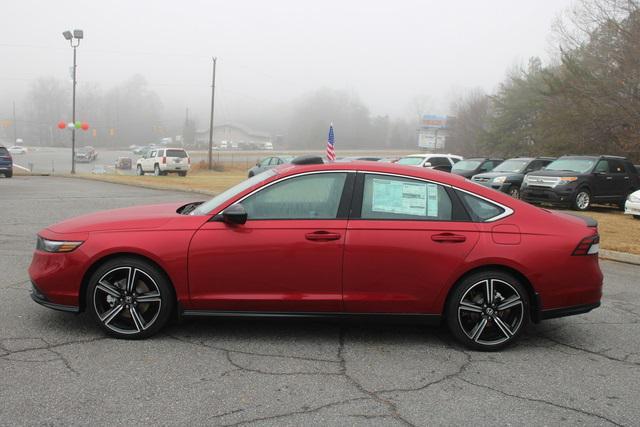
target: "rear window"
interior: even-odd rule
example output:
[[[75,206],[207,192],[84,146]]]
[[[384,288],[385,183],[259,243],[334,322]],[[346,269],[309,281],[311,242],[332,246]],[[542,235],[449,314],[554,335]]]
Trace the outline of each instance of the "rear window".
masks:
[[[167,150],[166,151],[166,157],[173,157],[184,158],[188,157],[186,152],[184,150],[174,149],[169,149]]]
[[[0,147],[0,156],[8,156],[8,150],[4,147]]]

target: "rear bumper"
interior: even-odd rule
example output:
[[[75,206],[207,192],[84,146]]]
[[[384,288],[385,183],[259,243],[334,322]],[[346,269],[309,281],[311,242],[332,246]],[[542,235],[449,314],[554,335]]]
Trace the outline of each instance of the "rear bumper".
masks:
[[[596,308],[600,307],[601,304],[599,300],[597,303],[579,305],[567,307],[553,309],[547,310],[542,310],[539,315],[539,319],[543,320],[562,317],[574,315],[583,314],[588,312]]]

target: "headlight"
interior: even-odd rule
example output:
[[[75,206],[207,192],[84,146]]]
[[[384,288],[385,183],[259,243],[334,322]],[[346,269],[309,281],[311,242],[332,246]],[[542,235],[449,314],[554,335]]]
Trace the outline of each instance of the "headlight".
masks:
[[[494,184],[495,183],[501,184],[504,183],[507,177],[505,176],[499,176],[493,179]]]
[[[54,253],[63,253],[70,252],[74,250],[80,246],[84,242],[80,241],[58,241],[48,240],[38,236],[36,248],[38,250]]]
[[[575,177],[560,177],[558,183],[558,185],[561,185],[570,183],[575,181],[579,178]]]
[[[636,193],[633,193],[628,196],[628,201],[635,203],[640,203],[640,194]]]

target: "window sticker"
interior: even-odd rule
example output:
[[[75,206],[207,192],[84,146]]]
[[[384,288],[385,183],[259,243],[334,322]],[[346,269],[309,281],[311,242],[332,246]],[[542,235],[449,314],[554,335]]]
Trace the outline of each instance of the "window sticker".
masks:
[[[432,217],[438,217],[438,189],[436,184],[427,184],[427,201],[428,199],[427,208],[427,216]]]
[[[427,184],[420,183],[404,182],[393,180],[374,178],[372,187],[372,211],[419,216],[423,216],[427,215]],[[431,198],[435,198],[436,203],[435,214],[437,217],[437,186],[432,184],[433,188]],[[431,208],[429,215],[431,216]]]

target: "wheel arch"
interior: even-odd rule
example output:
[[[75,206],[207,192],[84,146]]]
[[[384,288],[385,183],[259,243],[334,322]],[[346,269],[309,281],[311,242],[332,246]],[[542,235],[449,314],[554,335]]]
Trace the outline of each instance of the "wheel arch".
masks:
[[[174,300],[176,302],[175,307],[178,305],[177,295],[175,287],[169,275],[162,266],[151,258],[134,252],[115,252],[104,256],[95,260],[85,272],[82,278],[79,295],[79,311],[82,312],[86,310],[86,294],[90,278],[95,272],[99,268],[106,263],[114,259],[123,257],[134,258],[152,265],[163,275],[168,282],[172,291]]]
[[[539,319],[540,306],[539,297],[534,288],[530,280],[523,273],[516,269],[502,264],[488,264],[473,268],[465,272],[456,279],[448,291],[442,307],[443,319],[447,317],[446,309],[450,299],[455,289],[459,283],[471,275],[487,271],[500,271],[512,275],[521,282],[527,291],[530,304],[530,318],[533,322],[538,323]]]

